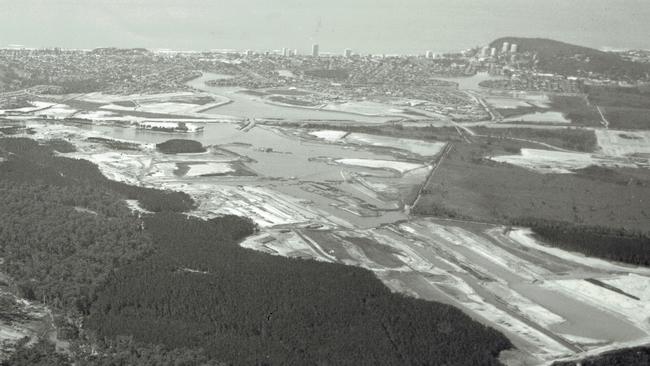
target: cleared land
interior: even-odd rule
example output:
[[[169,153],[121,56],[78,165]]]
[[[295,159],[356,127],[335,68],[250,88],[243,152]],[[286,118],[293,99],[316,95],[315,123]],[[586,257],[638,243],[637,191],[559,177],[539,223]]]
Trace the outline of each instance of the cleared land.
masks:
[[[448,302],[491,324],[495,324],[509,336],[517,347],[533,358],[528,361],[534,364],[585,351],[637,341],[648,337],[650,330],[650,314],[641,300],[626,298],[624,307],[617,307],[616,292],[611,288],[598,288],[586,279],[597,278],[601,281],[615,281],[616,286],[632,291],[643,289],[650,277],[650,270],[623,266],[548,247],[534,239],[529,231],[522,229],[510,230],[500,227],[422,219],[375,229],[361,230],[270,230],[246,240],[243,246],[272,254],[359,266],[371,270],[393,290],[428,300]],[[598,296],[608,296],[613,293],[611,302],[598,301]]]
[[[440,142],[432,142],[413,139],[398,138],[386,136],[379,136],[370,134],[332,130],[319,130],[308,133],[311,135],[329,142],[335,142],[349,144],[354,144],[364,146],[382,147],[400,150],[404,150],[417,155],[426,157],[438,155],[446,143]]]
[[[79,128],[52,124],[33,124],[33,137],[43,139],[55,137],[73,140],[77,151],[64,155],[95,161],[106,176],[133,184],[183,191],[192,196],[199,205],[190,214],[204,218],[232,214],[250,217],[263,228],[259,234],[246,240],[241,246],[277,255],[358,266],[371,270],[392,290],[423,299],[453,304],[483,323],[500,328],[518,348],[513,357],[503,355],[506,364],[524,360],[534,364],[605,347],[619,347],[648,338],[650,325],[641,322],[647,309],[638,293],[646,290],[650,274],[647,270],[587,257],[544,245],[525,229],[469,223],[472,219],[510,224],[512,218],[535,216],[578,223],[622,225],[638,231],[648,223],[648,205],[638,199],[650,195],[646,169],[569,166],[571,174],[544,174],[489,159],[517,154],[537,148],[541,156],[559,154],[555,161],[542,162],[554,168],[576,153],[541,150],[539,143],[505,138],[480,136],[469,128],[399,127],[395,125],[376,127],[383,134],[377,137],[363,130],[337,131],[326,129],[311,132],[313,137],[305,140],[303,131],[277,128],[275,135],[258,126],[247,132],[236,130],[238,144],[211,146],[203,153],[166,155],[158,152],[152,144],[127,145],[131,150],[113,151],[113,144],[123,145],[126,141],[107,142],[106,137],[92,136]],[[453,148],[437,169],[414,211],[456,218],[465,221],[449,221],[412,217],[402,210],[404,197],[417,191],[426,178],[429,164],[444,143],[421,141],[408,145],[403,140],[417,136],[454,138]],[[625,298],[623,307],[617,308],[618,301],[598,303],[603,290],[616,294],[613,299]],[[181,270],[192,275],[204,274],[202,269],[191,265]],[[548,133],[545,138],[566,141],[559,133]],[[257,175],[242,176],[238,169],[256,171]],[[581,131],[570,138],[590,138]],[[133,210],[140,210],[138,202],[129,202]],[[353,143],[341,142],[351,135]],[[617,156],[624,161],[632,161],[626,156]],[[314,140],[315,136],[331,143]]]
[[[633,168],[638,165],[624,160],[594,156],[590,154],[584,153],[565,152],[534,149],[521,149],[520,153],[516,155],[503,155],[491,157],[490,159],[499,162],[507,163],[525,168],[542,173],[550,173],[571,174],[573,170],[585,168],[591,166],[620,167]]]

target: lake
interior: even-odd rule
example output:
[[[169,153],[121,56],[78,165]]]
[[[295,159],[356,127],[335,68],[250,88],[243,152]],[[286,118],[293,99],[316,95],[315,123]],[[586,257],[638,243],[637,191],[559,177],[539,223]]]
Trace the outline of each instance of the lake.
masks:
[[[382,123],[396,118],[394,117],[383,117],[369,116],[347,113],[314,109],[273,105],[265,102],[262,98],[242,93],[239,92],[245,89],[234,87],[215,87],[206,85],[205,82],[207,81],[220,79],[222,75],[210,73],[204,73],[201,77],[191,80],[187,84],[192,87],[202,91],[226,97],[233,101],[231,103],[214,108],[205,112],[207,114],[224,115],[245,118],[296,120],[338,120],[369,123]]]

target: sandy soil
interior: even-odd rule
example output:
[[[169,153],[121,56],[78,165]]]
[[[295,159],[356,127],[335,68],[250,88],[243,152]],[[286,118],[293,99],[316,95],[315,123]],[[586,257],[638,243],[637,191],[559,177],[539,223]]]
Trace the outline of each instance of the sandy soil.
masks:
[[[621,131],[601,129],[596,129],[595,131],[601,152],[606,155],[621,157],[636,154],[644,154],[646,157],[650,157],[650,131]]]
[[[347,158],[345,159],[341,159],[335,160],[337,163],[347,165],[381,169],[385,169],[394,170],[402,174],[415,169],[421,168],[424,166],[420,164],[406,162],[382,160],[360,159]]]
[[[593,165],[616,167],[627,167],[634,168],[638,166],[632,162],[622,159],[610,158],[602,156],[598,156],[587,153],[567,152],[546,150],[530,149],[521,149],[521,153],[517,155],[506,155],[490,157],[491,160],[515,165],[543,173],[556,173],[565,174],[572,173],[572,170],[583,168]]]

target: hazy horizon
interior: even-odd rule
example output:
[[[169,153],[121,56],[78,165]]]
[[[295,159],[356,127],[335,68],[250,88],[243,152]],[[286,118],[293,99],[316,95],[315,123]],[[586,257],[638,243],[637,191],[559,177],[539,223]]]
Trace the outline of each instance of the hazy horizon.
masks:
[[[427,50],[442,52],[464,49],[487,43],[496,38],[504,36],[542,37],[601,49],[650,48],[650,40],[646,36],[650,31],[650,4],[643,0],[575,0],[570,1],[550,0],[543,2],[530,0],[452,1],[426,0],[410,0],[408,6],[396,1],[378,0],[332,0],[325,2],[298,0],[243,0],[235,2],[196,0],[185,1],[165,0],[66,0],[58,1],[38,0],[0,1],[4,11],[0,15],[0,47],[15,45],[38,48],[49,47],[79,48],[114,47],[142,47],[152,49],[194,50],[231,49],[277,50],[285,47],[307,53],[313,43],[318,43],[323,52],[339,53],[346,47],[360,53],[422,53]]]

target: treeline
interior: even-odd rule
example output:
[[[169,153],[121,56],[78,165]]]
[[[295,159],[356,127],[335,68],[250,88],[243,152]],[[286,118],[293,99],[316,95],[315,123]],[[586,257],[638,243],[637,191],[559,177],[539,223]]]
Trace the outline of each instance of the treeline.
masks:
[[[124,141],[115,140],[107,138],[97,137],[89,137],[85,140],[92,142],[101,144],[109,148],[116,150],[128,150],[135,151],[140,150],[140,145],[136,143]]]
[[[574,366],[578,364],[585,366],[645,366],[650,365],[650,347],[638,347],[608,352],[598,356],[588,358],[578,361],[555,362],[552,366]]]
[[[596,107],[589,103],[587,99],[581,96],[559,95],[555,95],[551,97],[550,106],[552,110],[556,110],[563,113],[563,115],[573,123],[576,124],[591,126],[599,126],[601,122],[602,118]]]
[[[623,229],[616,229],[598,226],[585,226],[564,222],[532,218],[521,218],[512,220],[513,225],[529,227],[543,240],[555,246],[566,250],[580,252],[586,255],[635,265],[650,266],[650,236],[646,233],[633,232]]]
[[[509,341],[496,331],[481,325],[451,306],[417,300],[392,293],[370,272],[359,268],[272,256],[244,249],[237,245],[237,241],[254,230],[254,225],[248,220],[230,216],[207,221],[172,213],[162,213],[145,218],[145,226],[152,236],[156,254],[143,261],[126,266],[113,274],[93,305],[87,324],[99,339],[131,334],[136,342],[160,344],[170,347],[199,347],[212,357],[237,365],[266,364],[271,365],[334,364],[338,365],[391,364],[398,365],[496,365],[498,352],[511,346]]]
[[[646,129],[650,128],[650,93],[646,87],[618,87],[590,86],[587,90],[591,103],[600,106],[605,116],[613,127],[629,129]]]
[[[650,109],[650,91],[643,87],[617,87],[591,86],[586,89],[591,102],[600,106],[624,107]]]
[[[107,179],[100,171],[96,165],[88,161],[55,156],[53,153],[55,149],[64,149],[69,151],[70,147],[61,142],[51,143],[40,145],[35,141],[27,138],[5,138],[0,140],[0,154],[7,155],[7,161],[0,165],[0,180],[61,186],[91,186],[122,195],[129,199],[139,200],[142,207],[152,212],[167,211],[183,212],[191,209],[195,206],[192,198],[185,193],[133,186]]]

